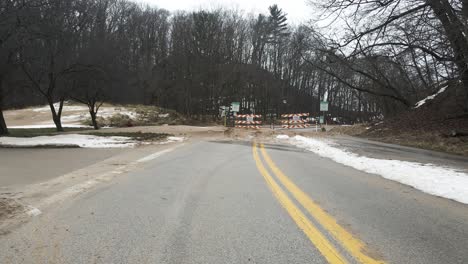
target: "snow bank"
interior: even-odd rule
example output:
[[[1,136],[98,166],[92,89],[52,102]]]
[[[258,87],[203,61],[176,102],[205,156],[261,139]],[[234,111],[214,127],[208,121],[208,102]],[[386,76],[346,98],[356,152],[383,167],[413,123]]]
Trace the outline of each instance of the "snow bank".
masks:
[[[166,139],[169,141],[176,142],[181,142],[185,140],[185,139],[184,137],[180,137],[170,136]]]
[[[418,108],[423,105],[429,100],[433,100],[435,97],[444,92],[447,88],[447,86],[442,87],[437,93],[436,93],[427,97],[416,103],[414,108]]]
[[[185,137],[181,137],[169,136],[166,140],[159,143],[160,144],[162,145],[170,143],[178,142],[182,142],[186,140],[186,138]]]
[[[368,173],[380,175],[385,178],[405,184],[427,193],[458,201],[462,203],[468,204],[468,174],[456,170],[448,167],[444,167],[428,164],[396,160],[388,160],[365,157],[340,149],[325,141],[301,136],[296,136],[289,140],[290,143],[313,152],[323,157],[329,158],[337,162]]]
[[[184,142],[186,138],[182,137],[176,137],[170,136],[172,137],[167,137],[166,140],[163,141],[158,143],[158,144],[163,145],[176,142]]]
[[[67,134],[68,135],[43,136],[28,138],[6,137],[0,137],[0,145],[15,146],[31,147],[44,146],[61,146],[76,145],[83,148],[117,148],[134,147],[137,143],[137,142],[128,137],[105,137],[89,135]]]
[[[70,102],[65,102],[61,119],[63,127],[87,127],[80,124],[83,123],[81,122],[90,118],[88,107],[83,105],[70,105]],[[139,116],[139,115],[134,108],[121,107],[117,106],[102,106],[99,110],[97,116],[104,118],[109,118],[117,114],[125,115],[130,117],[131,119],[136,120]],[[39,118],[36,116],[32,119],[33,121],[32,126],[22,126],[16,128],[40,128],[55,127],[51,121],[39,122],[34,122],[34,118]],[[46,114],[50,117],[50,108],[48,105],[30,108],[27,109],[37,113],[35,115],[42,115]],[[59,106],[59,103],[55,103],[54,105],[57,110]]]
[[[68,102],[66,102],[63,107],[63,111],[64,115],[62,117],[63,120],[69,116],[70,120],[71,119],[79,120],[88,117],[89,113],[88,107],[83,105],[68,105]],[[127,115],[131,117],[137,117],[138,114],[131,108],[121,107],[117,107],[102,106],[98,112],[98,116],[107,118],[117,114]],[[49,112],[51,108],[47,105],[43,106],[30,108],[33,112]],[[81,112],[74,115],[66,115],[70,112]],[[54,107],[58,110],[59,104],[58,102],[54,103]]]
[[[15,129],[24,129],[43,128],[56,128],[55,124],[51,124],[45,123],[44,124],[32,125],[28,125],[12,126],[8,126],[8,128]],[[62,127],[65,128],[93,128],[90,126],[76,124],[62,124]]]
[[[113,116],[117,114],[126,115],[130,117],[131,118],[137,118],[138,116],[138,114],[136,112],[126,108],[122,107],[103,107],[99,110],[98,115],[99,116],[104,118],[108,118]]]
[[[66,102],[63,107],[63,112],[72,111],[88,111],[88,107],[84,106],[67,105]],[[44,106],[31,108],[32,111],[37,112],[46,112],[51,111],[49,104]],[[56,110],[58,110],[60,103],[58,102],[53,104]]]

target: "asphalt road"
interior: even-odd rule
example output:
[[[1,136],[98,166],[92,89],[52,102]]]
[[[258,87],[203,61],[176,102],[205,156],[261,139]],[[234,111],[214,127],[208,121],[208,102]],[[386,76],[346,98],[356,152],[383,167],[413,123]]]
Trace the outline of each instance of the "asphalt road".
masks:
[[[346,167],[308,152],[284,145],[254,145],[250,142],[198,141],[175,149],[97,188],[55,205],[9,233],[0,235],[0,263],[282,263],[468,263],[468,207],[459,203],[425,194],[406,186]]]

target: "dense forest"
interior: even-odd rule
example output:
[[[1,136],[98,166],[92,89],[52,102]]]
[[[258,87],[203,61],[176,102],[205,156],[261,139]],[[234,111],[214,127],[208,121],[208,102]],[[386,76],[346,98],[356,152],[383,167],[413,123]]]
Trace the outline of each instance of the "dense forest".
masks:
[[[61,114],[64,101],[70,99],[88,105],[91,115],[95,115],[101,102],[150,104],[175,110],[193,119],[219,118],[219,108],[235,101],[241,102],[241,113],[272,114],[307,112],[318,115],[320,99],[330,101],[330,114],[343,120],[360,122],[393,115],[411,108],[420,99],[435,92],[448,83],[454,83],[448,87],[460,90],[460,104],[465,112],[468,107],[468,2],[447,0],[341,0],[333,1],[311,0],[309,4],[329,22],[330,31],[311,22],[295,26],[290,25],[287,14],[277,5],[271,5],[265,14],[253,15],[231,10],[205,10],[171,13],[166,10],[137,4],[126,0],[2,0],[0,4],[0,134],[8,133],[1,111],[10,108],[49,103],[56,128],[61,131]]]

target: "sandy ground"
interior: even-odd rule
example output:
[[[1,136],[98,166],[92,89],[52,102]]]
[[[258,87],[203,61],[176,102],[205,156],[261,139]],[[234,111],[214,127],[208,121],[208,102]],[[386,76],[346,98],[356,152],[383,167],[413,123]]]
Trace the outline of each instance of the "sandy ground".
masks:
[[[53,125],[50,108],[47,106],[41,106],[37,107],[34,107],[22,109],[8,110],[4,112],[5,121],[9,127],[22,126],[30,126]],[[88,114],[87,107],[83,105],[67,105],[63,107],[62,119],[63,125],[81,125],[80,120],[84,120],[88,118]]]
[[[176,125],[172,126],[166,125],[162,125],[160,126],[141,126],[137,127],[117,128],[104,128],[97,131],[100,133],[130,132],[153,133],[164,133],[171,134],[175,136],[203,137],[218,136],[222,136],[226,130],[226,128],[222,126],[210,126],[202,127],[198,126]],[[83,131],[80,133],[85,133],[90,131]],[[96,132],[93,129],[92,132]]]
[[[36,125],[40,125],[44,124],[53,123],[51,119],[51,114],[42,112],[34,111],[28,108],[29,109],[10,110],[4,111],[4,115],[6,123],[9,127],[14,126]]]
[[[45,106],[29,107],[31,108],[8,110],[3,112],[6,122],[9,127],[28,126],[53,126],[54,124],[52,120],[50,107],[46,105]],[[68,103],[64,105],[62,113],[62,125],[83,126],[82,121],[89,119],[89,114],[87,106],[83,105]],[[134,116],[134,113],[124,107],[108,105],[103,105],[100,109],[98,115],[107,117],[116,113],[120,113]],[[57,105],[56,109],[58,109]]]

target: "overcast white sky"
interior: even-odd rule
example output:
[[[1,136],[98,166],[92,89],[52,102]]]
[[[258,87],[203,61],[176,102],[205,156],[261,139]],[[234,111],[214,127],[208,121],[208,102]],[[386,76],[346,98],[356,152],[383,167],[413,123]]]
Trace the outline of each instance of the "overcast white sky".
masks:
[[[313,10],[307,3],[307,0],[197,0],[199,1],[191,0],[132,0],[136,2],[145,3],[172,11],[181,10],[195,10],[203,8],[211,9],[221,7],[233,8],[245,11],[245,13],[267,13],[269,6],[276,4],[288,14],[288,20],[293,23],[297,24],[301,22],[305,22],[312,18]]]

